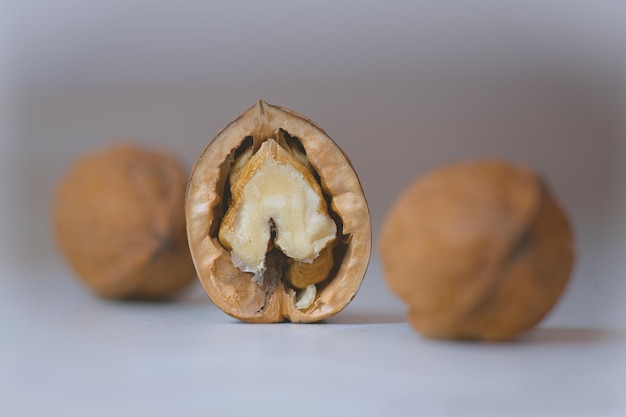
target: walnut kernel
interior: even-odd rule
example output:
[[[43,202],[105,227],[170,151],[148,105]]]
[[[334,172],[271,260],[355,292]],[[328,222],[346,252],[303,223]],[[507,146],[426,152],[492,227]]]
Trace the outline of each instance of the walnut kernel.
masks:
[[[189,244],[199,277],[207,293],[216,304],[231,316],[250,322],[275,322],[287,319],[293,322],[312,322],[324,319],[342,310],[356,294],[367,268],[371,246],[371,231],[368,208],[357,176],[345,154],[320,128],[304,117],[284,108],[270,105],[261,101],[222,130],[200,155],[190,178],[186,200],[186,209]]]

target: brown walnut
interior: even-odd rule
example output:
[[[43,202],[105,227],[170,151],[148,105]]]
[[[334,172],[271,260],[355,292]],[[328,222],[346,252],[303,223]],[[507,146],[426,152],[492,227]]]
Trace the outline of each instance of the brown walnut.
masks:
[[[371,229],[368,208],[357,176],[345,154],[317,125],[295,112],[260,101],[221,131],[199,156],[189,181],[186,200],[186,210],[189,244],[199,278],[210,298],[227,314],[247,322],[278,322],[287,319],[293,322],[315,322],[331,316],[343,309],[356,295],[367,268],[371,246]]]
[[[409,322],[417,331],[428,337],[491,340],[509,339],[538,323],[555,304],[566,286],[574,262],[573,237],[565,215],[542,180],[528,169],[498,161],[483,161],[441,168],[415,181],[398,199],[387,216],[379,242],[379,250],[386,279],[392,290],[409,305]]]
[[[94,292],[107,298],[132,298],[151,299],[164,297],[192,281],[196,275],[187,244],[183,209],[186,176],[181,166],[170,155],[140,149],[130,145],[119,145],[81,158],[60,182],[53,209],[54,226],[59,247],[78,276]]]

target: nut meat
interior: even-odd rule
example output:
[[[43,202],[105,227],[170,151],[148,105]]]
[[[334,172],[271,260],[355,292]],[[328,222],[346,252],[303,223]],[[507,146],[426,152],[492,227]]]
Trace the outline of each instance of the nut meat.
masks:
[[[344,153],[320,128],[304,117],[289,110],[260,101],[219,133],[198,158],[188,185],[186,207],[189,244],[199,278],[211,299],[224,311],[234,317],[248,322],[278,322],[287,319],[293,322],[315,322],[329,317],[343,309],[356,295],[367,267],[371,246],[371,229],[367,205],[357,176]]]
[[[186,240],[183,205],[186,176],[180,164],[167,154],[149,151],[129,145],[120,145],[86,156],[76,163],[61,182],[56,197],[54,208],[55,231],[60,248],[82,281],[99,295],[111,298],[136,298],[151,299],[164,297],[192,281],[195,273]]]
[[[538,323],[556,303],[568,281],[574,261],[573,238],[567,218],[542,180],[528,169],[497,161],[484,161],[441,168],[415,181],[395,203],[385,221],[379,243],[379,248],[386,280],[393,291],[409,305],[409,321],[416,330],[428,337],[494,340],[509,339]]]

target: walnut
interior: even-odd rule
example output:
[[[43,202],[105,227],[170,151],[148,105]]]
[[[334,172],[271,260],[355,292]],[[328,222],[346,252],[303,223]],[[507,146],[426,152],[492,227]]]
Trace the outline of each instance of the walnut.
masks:
[[[151,299],[163,297],[191,282],[196,275],[187,244],[183,208],[186,177],[180,165],[169,155],[146,150],[129,145],[119,145],[84,157],[74,165],[60,183],[53,209],[54,226],[59,247],[78,276],[92,290],[103,297]]]
[[[358,178],[345,154],[320,128],[304,117],[289,110],[260,101],[221,131],[199,156],[189,182],[186,200],[186,210],[189,244],[199,277],[208,295],[224,311],[234,317],[248,322],[277,322],[287,319],[293,322],[312,322],[324,319],[342,310],[356,295],[367,268],[371,246],[371,230],[369,212]]]
[[[543,181],[529,169],[498,161],[482,161],[441,168],[415,181],[398,199],[387,216],[379,242],[379,249],[385,276],[391,289],[409,305],[409,322],[417,330],[427,337],[494,340],[509,339],[538,323],[555,304],[564,290],[572,269],[574,258],[572,233],[565,215]]]

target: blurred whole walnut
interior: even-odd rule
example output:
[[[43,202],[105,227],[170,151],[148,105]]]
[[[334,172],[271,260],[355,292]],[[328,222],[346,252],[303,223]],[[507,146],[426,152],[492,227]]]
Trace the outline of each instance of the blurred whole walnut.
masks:
[[[93,291],[103,297],[149,299],[162,298],[192,281],[196,275],[187,244],[183,207],[186,176],[181,166],[169,155],[137,148],[131,145],[120,145],[83,157],[73,166],[59,185],[53,209],[53,219],[58,245],[80,279]]]
[[[568,281],[574,262],[573,237],[565,215],[542,180],[528,169],[503,162],[489,160],[441,168],[415,181],[394,204],[384,224],[379,246],[385,277],[392,290],[409,305],[409,322],[419,332],[428,337],[459,339],[500,340],[510,339],[538,323],[556,303]]]

